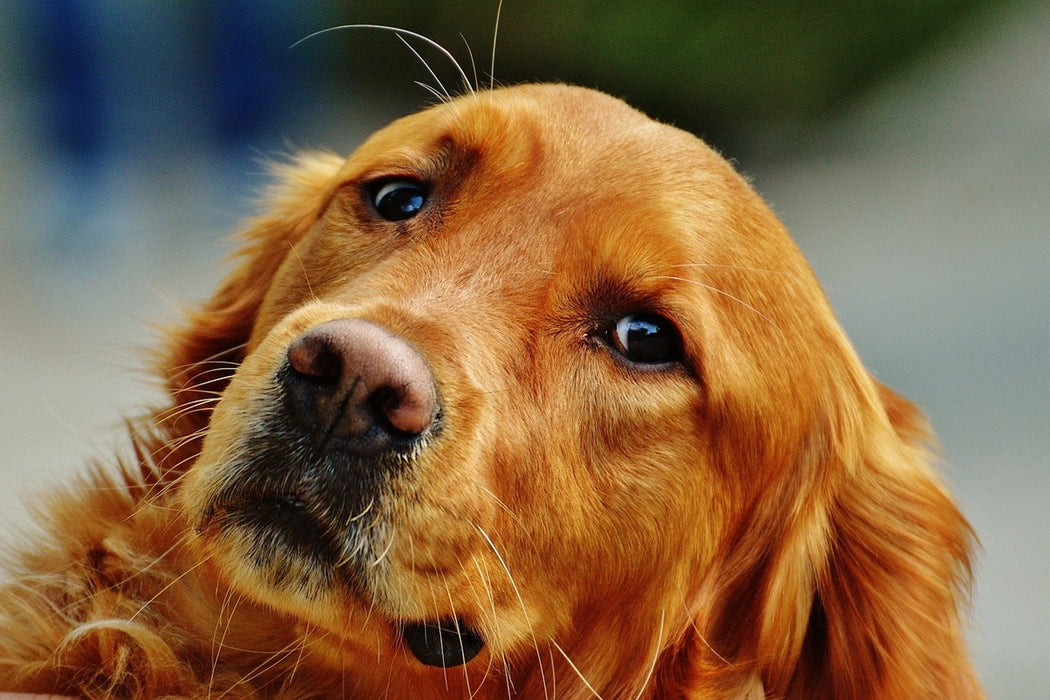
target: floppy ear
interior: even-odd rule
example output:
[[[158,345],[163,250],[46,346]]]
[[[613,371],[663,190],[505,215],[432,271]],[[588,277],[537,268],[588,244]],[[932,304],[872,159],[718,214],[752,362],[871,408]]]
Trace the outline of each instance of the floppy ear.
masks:
[[[244,357],[244,350],[270,282],[290,250],[314,225],[324,208],[332,180],[344,162],[342,157],[330,153],[308,152],[300,154],[290,161],[273,167],[276,182],[263,197],[265,211],[250,222],[240,237],[242,244],[235,256],[239,263],[201,307],[188,313],[180,324],[166,332],[167,342],[160,360],[160,376],[164,376],[172,404],[156,418],[171,439],[198,435],[207,425],[215,402]],[[196,439],[168,440],[184,446],[179,455],[196,454]],[[181,465],[183,458],[173,455],[168,459],[172,465]]]
[[[867,384],[865,406],[840,415],[802,448],[799,463],[763,488],[743,516],[690,604],[690,621],[668,647],[654,677],[664,695],[690,697],[690,693],[737,698],[780,697],[794,700],[892,698],[978,698],[983,696],[967,656],[960,613],[970,586],[972,531],[928,464],[928,429],[917,408],[885,387]]]
[[[826,509],[826,553],[812,563],[816,589],[800,653],[786,695],[800,698],[859,698],[982,697],[965,648],[960,608],[965,604],[971,580],[970,555],[973,532],[927,463],[928,428],[916,407],[880,384],[877,391],[891,430],[865,431],[871,440],[860,452],[861,464],[841,470],[845,479],[834,485]]]

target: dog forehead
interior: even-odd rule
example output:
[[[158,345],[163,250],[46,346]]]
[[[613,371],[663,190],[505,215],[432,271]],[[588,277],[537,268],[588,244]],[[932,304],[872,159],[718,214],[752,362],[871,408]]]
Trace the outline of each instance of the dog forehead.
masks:
[[[625,134],[647,134],[655,129],[674,129],[659,123],[620,99],[593,89],[561,84],[525,84],[483,92],[473,99],[469,96],[460,97],[456,102],[467,105],[472,101],[493,106],[520,121],[530,121],[540,123],[551,132],[563,131],[562,141],[585,140],[591,143],[606,140],[619,143]]]
[[[548,84],[530,84],[483,93],[474,108],[477,113],[487,113],[480,119],[468,117],[469,107],[463,111],[464,118],[452,121],[453,133],[459,132],[464,144],[490,144],[493,140],[521,148],[527,145],[529,156],[542,163],[548,175],[576,172],[593,180],[609,182],[615,178],[638,176],[656,177],[673,173],[679,178],[683,169],[700,173],[721,160],[710,148],[694,135],[655,120],[619,99],[598,91],[572,86]],[[464,96],[457,103],[469,106],[472,98]],[[672,163],[681,163],[686,168],[668,167]]]
[[[462,258],[486,260],[486,266],[513,269],[527,267],[526,260],[546,270],[560,253],[585,262],[581,267],[593,269],[603,261],[644,261],[633,267],[650,271],[675,265],[680,276],[684,264],[738,264],[737,257],[756,267],[779,267],[798,256],[778,221],[746,181],[725,159],[694,135],[652,119],[618,99],[594,90],[557,84],[529,84],[467,94],[398,120],[375,134],[352,155],[344,168],[345,181],[365,182],[398,177],[417,178],[433,186],[444,209],[432,233],[473,254]],[[627,268],[613,278],[632,276]]]
[[[372,135],[349,159],[343,174],[365,171],[433,169],[439,171],[449,162],[468,160],[484,167],[485,174],[496,177],[501,172],[524,181],[529,174],[570,184],[572,172],[606,181],[617,178],[674,176],[676,183],[685,183],[685,174],[724,178],[727,168],[722,158],[694,135],[656,121],[617,98],[595,90],[559,84],[528,84],[470,93],[401,118]]]

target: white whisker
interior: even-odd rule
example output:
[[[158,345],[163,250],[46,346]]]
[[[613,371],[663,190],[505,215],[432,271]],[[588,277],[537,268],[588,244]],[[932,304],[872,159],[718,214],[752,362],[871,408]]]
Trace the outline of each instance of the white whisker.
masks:
[[[554,646],[562,655],[571,668],[584,685],[598,700],[602,700],[602,697],[598,691],[594,688],[568,655],[556,641],[551,638],[550,644]]]
[[[661,610],[659,631],[658,631],[657,642],[652,661],[648,670],[645,678],[639,688],[638,693],[635,697],[635,700],[641,699],[654,673],[659,660],[660,655],[663,649],[663,640],[665,623],[666,611]]]
[[[507,577],[528,625],[534,648],[536,650],[541,678],[546,698],[547,692],[547,684],[539,645],[527,606],[507,563],[491,538],[485,530],[477,524],[471,523],[475,530],[482,536],[497,558]]]
[[[721,661],[730,667],[734,667],[734,664],[724,657],[713,647],[700,630],[694,615],[691,614],[690,605],[686,602],[684,590],[679,587],[679,598],[682,604],[682,608],[686,616],[689,621],[689,625],[697,637],[712,654]]]
[[[510,516],[512,520],[524,530],[528,533],[529,529],[525,524],[509,506],[496,494],[493,491],[482,484],[479,483],[474,485],[480,490],[489,495],[498,506]]]
[[[416,80],[416,84],[429,90],[438,97],[441,102],[451,101],[452,97],[449,91],[444,85],[434,70],[418,51],[401,35],[397,35],[397,37],[425,68],[440,89],[440,91],[434,89]]]
[[[369,566],[375,567],[380,565],[387,555],[392,547],[396,536],[395,532],[391,531],[389,535],[387,544],[383,551],[378,556]]]
[[[235,595],[231,587],[225,595],[215,622],[212,639],[212,660],[208,684],[209,698],[213,689],[220,660],[221,651],[225,646],[225,641],[231,626],[237,607],[236,602],[231,606],[231,601]],[[223,628],[220,636],[218,633],[218,629],[221,624]],[[226,623],[222,625],[224,613],[226,613]]]
[[[730,293],[708,284],[686,278],[667,275],[654,275],[652,279],[663,279],[683,282],[689,284],[695,285],[711,291],[715,293],[726,297],[742,305],[770,323],[779,330],[779,326],[773,319],[750,304]]]
[[[436,88],[424,82],[416,80],[413,83],[436,98],[440,102],[444,103],[451,99],[444,94]]]
[[[483,602],[487,600],[493,623],[491,627],[493,631],[497,630],[498,615],[496,605],[496,600],[491,585],[477,556],[472,554],[471,557],[475,567],[478,572],[481,585],[485,594],[484,600],[474,591],[480,607],[483,607]],[[509,698],[514,696],[514,686],[505,654],[501,652],[500,657],[503,667],[504,676]],[[489,668],[485,670],[487,675],[495,661],[494,656],[490,656]],[[502,643],[498,643],[494,645],[502,648]]]
[[[673,269],[680,268],[723,269],[747,272],[757,272],[769,274],[780,275],[796,279],[797,275],[787,270],[783,270],[730,264],[704,263],[680,263],[669,266]]]
[[[148,600],[143,603],[137,611],[128,617],[128,622],[132,622],[162,595],[174,586],[206,563],[207,559],[202,559],[181,573],[171,581],[164,586]]]
[[[489,90],[494,89],[496,51],[502,8],[503,4],[503,0],[499,0],[497,4],[497,11],[493,31],[492,46],[490,63]]]
[[[474,82],[475,90],[480,90],[480,84],[474,55],[469,43],[461,32],[460,37],[463,42],[469,56]]]
[[[450,52],[437,42],[424,35],[408,30],[391,26],[371,24],[348,24],[331,27],[314,32],[293,43],[289,48],[294,48],[307,41],[322,35],[337,31],[352,29],[373,29],[391,32],[399,36],[411,37],[423,42],[437,50],[449,60],[459,74],[465,88],[472,94],[476,94],[463,68]]]

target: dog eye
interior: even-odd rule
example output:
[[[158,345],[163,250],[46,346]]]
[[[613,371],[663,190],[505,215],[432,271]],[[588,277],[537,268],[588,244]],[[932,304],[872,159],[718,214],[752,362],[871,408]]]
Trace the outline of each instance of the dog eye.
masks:
[[[390,221],[402,221],[413,217],[422,209],[426,201],[427,191],[423,184],[415,180],[397,179],[380,183],[374,186],[371,191],[371,199],[376,212],[383,218]]]
[[[661,316],[650,313],[637,313],[621,317],[613,327],[606,332],[606,340],[613,349],[629,361],[641,364],[660,364],[674,362],[680,360],[682,355],[682,340],[678,330],[672,322]]]

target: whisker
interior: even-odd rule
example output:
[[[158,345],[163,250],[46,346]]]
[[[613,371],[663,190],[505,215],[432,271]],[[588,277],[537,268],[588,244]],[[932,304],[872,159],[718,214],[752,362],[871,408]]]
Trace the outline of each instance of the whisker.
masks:
[[[539,645],[528,609],[515,580],[504,558],[487,532],[479,525],[471,523],[472,527],[483,537],[501,565],[514,592],[528,625],[534,648],[537,654],[542,684],[546,693],[547,684],[543,665],[542,656],[539,649]]]
[[[482,590],[485,595],[483,599],[472,585],[472,587],[479,604],[479,608],[483,607],[483,600],[487,600],[493,623],[491,626],[493,631],[497,631],[498,616],[495,597],[490,583],[481,564],[476,555],[471,554],[471,558],[478,573]],[[508,692],[508,697],[514,697],[514,686],[506,656],[501,651],[500,658],[502,664],[505,681]],[[495,661],[494,656],[490,656],[489,668],[485,670],[487,675]],[[495,645],[502,648],[502,643]]]
[[[666,612],[665,610],[661,610],[660,621],[656,647],[654,651],[652,662],[643,681],[639,687],[638,693],[635,697],[635,700],[641,699],[649,682],[652,678],[659,660],[660,655],[662,651]]]
[[[157,461],[165,456],[177,452],[184,446],[197,440],[205,437],[207,433],[207,428],[202,428],[167,442],[159,446],[150,453],[149,458],[154,465]],[[174,466],[181,466],[184,462],[196,458],[198,454],[194,454],[183,458]]]
[[[300,637],[301,643],[298,644],[298,654],[295,661],[287,674],[285,681],[286,686],[290,685],[301,666],[308,643],[308,639],[311,627],[307,626]]]
[[[447,103],[451,99],[437,89],[430,85],[421,81],[415,80],[413,83],[435,97],[440,103]]]
[[[463,641],[461,626],[456,610],[455,602],[448,584],[447,578],[442,575],[442,581],[446,594],[452,618],[452,623],[456,633],[456,637],[458,641],[460,654],[465,658],[466,653]],[[462,664],[462,670],[468,697],[473,698],[477,691],[472,690],[470,680],[467,664]],[[443,634],[438,637],[443,642]]]
[[[185,394],[208,394],[215,397],[221,396],[225,386],[231,379],[235,371],[235,367],[215,367],[197,373],[194,383],[180,389],[175,394],[176,400]],[[186,402],[180,402],[175,407],[186,405]],[[215,389],[209,389],[210,386],[220,387]],[[209,375],[216,375],[204,379]]]
[[[378,556],[370,565],[373,567],[379,566],[388,554],[392,547],[397,534],[391,529],[386,546],[382,552]]]
[[[550,644],[548,644],[547,650],[550,658],[552,693],[552,697],[557,697],[557,688],[556,669],[555,656]]]
[[[335,568],[339,568],[347,566],[365,547],[367,539],[362,536],[356,536],[354,539],[354,546],[335,562]]]
[[[663,279],[677,281],[695,285],[726,297],[742,305],[770,323],[772,325],[779,330],[779,325],[770,317],[738,297],[716,287],[698,281],[680,277],[667,275],[654,275],[652,279]]]
[[[132,622],[153,603],[161,596],[182,580],[201,567],[207,562],[207,559],[202,559],[188,568],[164,586],[148,600],[134,613],[128,618],[127,622]]]
[[[198,399],[165,409],[156,414],[156,420],[158,423],[169,422],[189,414],[194,413],[207,406],[217,404],[221,398],[219,392],[210,392],[214,395]]]
[[[308,642],[304,635],[292,641],[280,649],[269,653],[268,657],[242,676],[235,684],[225,690],[217,697],[222,698],[236,692],[238,686],[247,686],[266,673],[284,662],[295,652],[302,649]]]
[[[417,59],[424,67],[439,87],[440,91],[434,89],[418,81],[415,81],[417,85],[429,90],[442,102],[446,102],[451,101],[452,97],[451,95],[427,60],[411,45],[405,37],[399,34],[397,38]]]
[[[475,90],[480,90],[480,84],[474,55],[468,41],[464,35],[460,32],[460,37],[463,42],[469,56],[474,82]]]
[[[289,252],[294,254],[299,265],[310,298],[315,301],[319,300],[311,284],[309,273],[298,247],[290,242],[288,244]]]
[[[430,595],[430,608],[435,610],[439,608],[438,601],[438,597],[433,578],[429,577],[426,580]],[[448,673],[448,667],[442,666],[442,677],[444,684],[444,689],[447,693],[450,689]],[[439,634],[437,639],[441,656],[444,657],[444,635]],[[447,580],[442,580],[447,590]],[[415,573],[415,567],[413,562],[413,573]]]
[[[182,479],[184,472],[181,468],[186,464],[191,463],[201,456],[196,453],[186,456],[174,464],[166,467],[166,473],[178,472],[180,475],[169,484],[165,484],[165,487],[177,483]],[[230,459],[230,455],[235,454],[241,446],[236,443],[225,446],[223,452],[214,460],[218,463],[227,463]],[[193,435],[176,442],[174,447],[171,452],[175,451],[183,445],[199,437],[203,437],[207,429],[202,429]]]
[[[248,342],[244,342],[234,345],[225,347],[209,356],[187,363],[171,366],[167,368],[170,371],[177,373],[195,366],[210,364],[222,365],[227,364],[234,367],[238,366],[239,362],[223,359],[221,359],[235,352],[238,352],[246,348]]]
[[[331,27],[314,32],[293,43],[289,48],[294,48],[307,41],[328,33],[351,29],[373,29],[390,32],[400,36],[407,36],[423,42],[435,49],[447,58],[459,74],[465,88],[472,94],[476,94],[463,68],[450,52],[439,43],[421,34],[409,30],[391,26],[372,24],[349,24]]]
[[[474,485],[482,491],[491,497],[496,504],[511,517],[514,522],[525,530],[529,531],[525,524],[509,506],[495,493],[490,489],[482,484],[478,483]]]
[[[375,499],[374,497],[370,499],[369,503],[362,512],[357,515],[353,516],[347,520],[347,528],[353,523],[361,519],[374,507],[375,503]]]
[[[714,656],[728,667],[735,668],[735,664],[718,652],[705,636],[700,630],[696,620],[691,617],[690,620],[690,626],[698,638],[703,644]]]
[[[786,276],[797,280],[797,274],[787,270],[728,264],[706,263],[679,263],[668,266],[672,269],[683,268],[718,269],[725,269],[748,272],[757,272],[769,274]]]
[[[229,605],[236,595],[231,587],[225,595],[215,622],[212,639],[212,661],[208,685],[209,697],[213,689],[222,650],[225,646],[225,641],[231,626],[238,604]],[[227,616],[221,635],[218,635],[218,629],[222,622],[224,612]]]
[[[497,4],[496,18],[494,23],[490,64],[489,89],[494,89],[496,52],[497,40],[499,31],[503,0],[499,0]]]
[[[594,688],[568,655],[554,639],[550,639],[549,641],[562,655],[571,668],[584,685],[598,700],[602,700],[602,697],[598,691]]]

